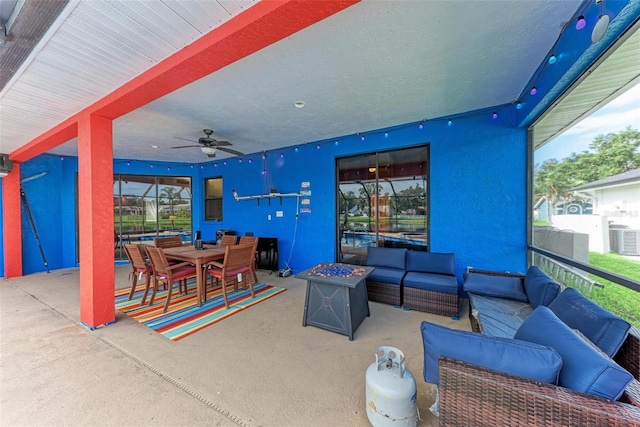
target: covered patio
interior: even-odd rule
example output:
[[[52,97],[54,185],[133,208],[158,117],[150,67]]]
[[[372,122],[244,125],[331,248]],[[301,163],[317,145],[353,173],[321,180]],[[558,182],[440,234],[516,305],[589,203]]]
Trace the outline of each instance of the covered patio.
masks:
[[[19,11],[0,22],[4,37],[0,46],[0,207],[0,331],[2,424],[357,426],[366,424],[364,375],[379,345],[401,348],[416,379],[420,426],[439,425],[429,408],[435,400],[435,387],[423,380],[422,320],[460,330],[472,330],[462,281],[468,269],[526,272],[540,254],[640,293],[638,279],[537,247],[534,234],[534,151],[582,117],[639,82],[640,2],[636,0],[446,1],[271,0],[61,1],[10,1]],[[257,281],[286,288],[285,292],[174,343],[117,311],[113,291],[131,286],[122,244],[151,242],[154,237],[174,235],[190,245],[197,235],[212,243],[225,231],[269,239],[274,271],[260,270]],[[453,294],[463,301],[460,320],[373,302],[353,341],[342,335],[302,325],[305,283],[291,276],[326,261],[364,264],[370,247],[451,254]],[[35,26],[39,36],[28,38]]]
[[[74,268],[5,280],[0,290],[2,425],[134,425],[301,426],[349,426],[368,425],[365,409],[365,371],[375,360],[374,350],[381,345],[395,346],[405,352],[408,370],[416,377],[421,426],[438,426],[437,419],[428,409],[435,399],[435,386],[422,381],[423,350],[419,334],[420,322],[427,320],[456,328],[471,330],[466,311],[460,321],[416,311],[400,310],[386,304],[370,303],[371,315],[358,328],[354,342],[345,336],[302,324],[305,282],[292,277],[278,278],[261,269],[259,281],[287,288],[286,292],[175,343],[120,313],[116,314],[116,324],[89,333],[81,324],[79,314],[79,270]],[[116,267],[116,287],[127,287],[129,267]]]

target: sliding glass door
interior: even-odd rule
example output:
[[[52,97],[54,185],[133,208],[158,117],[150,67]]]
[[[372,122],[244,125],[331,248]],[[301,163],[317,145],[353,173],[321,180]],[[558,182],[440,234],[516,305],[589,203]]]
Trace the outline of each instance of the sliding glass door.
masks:
[[[428,145],[403,149],[372,153],[337,159],[338,189],[337,236],[338,260],[354,264],[363,264],[366,260],[366,248],[370,246],[401,247],[416,250],[428,250]]]
[[[116,259],[126,259],[122,243],[142,243],[150,241],[157,237],[179,235],[185,241],[191,241],[192,230],[191,223],[191,178],[184,177],[149,176],[133,175],[114,175],[114,243]]]

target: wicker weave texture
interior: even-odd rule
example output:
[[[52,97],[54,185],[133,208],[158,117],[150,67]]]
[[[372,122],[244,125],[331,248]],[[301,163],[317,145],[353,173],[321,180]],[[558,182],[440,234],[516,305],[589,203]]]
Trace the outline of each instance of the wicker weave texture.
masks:
[[[396,306],[401,306],[401,285],[378,282],[367,280],[366,283],[368,298],[371,301],[379,302],[389,304]]]
[[[441,358],[439,364],[440,426],[472,426],[476,427],[489,426],[511,426],[515,427],[534,426],[601,427],[601,426],[640,427],[640,408],[587,395],[556,386],[536,382],[486,369],[459,361]]]
[[[438,292],[412,288],[404,287],[404,293],[403,303],[405,308],[407,308],[450,317],[454,316],[458,313],[459,303],[459,298],[457,294],[449,294]]]
[[[637,327],[632,326],[628,335],[625,341],[613,359],[631,373],[635,379],[640,380],[640,331]]]

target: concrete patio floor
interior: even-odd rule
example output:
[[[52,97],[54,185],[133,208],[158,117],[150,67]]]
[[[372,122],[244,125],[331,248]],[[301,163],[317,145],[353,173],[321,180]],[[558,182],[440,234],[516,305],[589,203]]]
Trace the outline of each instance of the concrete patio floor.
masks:
[[[363,321],[350,342],[346,336],[301,324],[306,282],[292,277],[281,278],[259,271],[259,281],[287,288],[287,291],[181,340],[175,343],[117,311],[115,324],[93,331],[86,330],[79,322],[79,269],[64,269],[12,279],[0,279],[0,426],[68,425],[197,426],[369,426],[365,410],[365,371],[375,360],[374,352],[381,345],[397,347],[405,353],[408,369],[416,379],[421,426],[436,426],[438,422],[428,409],[435,399],[435,387],[425,383],[422,377],[423,351],[419,328],[421,321],[426,320],[460,329],[470,330],[467,312],[463,312],[460,320],[414,311],[408,311],[377,303],[370,303],[371,316]],[[116,266],[116,288],[127,287],[129,266]]]

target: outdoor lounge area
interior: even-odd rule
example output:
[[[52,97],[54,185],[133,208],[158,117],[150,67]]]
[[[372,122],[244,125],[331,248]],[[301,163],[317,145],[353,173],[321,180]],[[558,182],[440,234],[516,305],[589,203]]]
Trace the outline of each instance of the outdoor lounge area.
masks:
[[[433,1],[363,0],[0,0],[0,426],[65,425],[377,426],[372,417],[406,420],[408,426],[640,426],[640,0]],[[403,387],[376,390],[376,375],[394,375],[407,384],[402,414],[390,414],[386,406]]]
[[[408,368],[416,377],[421,426],[438,426],[437,420],[428,409],[435,399],[435,387],[422,381],[423,350],[420,335],[420,321],[427,320],[455,328],[471,330],[467,315],[461,321],[421,312],[399,310],[386,304],[370,303],[371,317],[364,319],[351,342],[346,336],[310,326],[301,326],[305,286],[304,281],[292,277],[278,278],[263,269],[258,272],[259,282],[285,287],[285,292],[185,338],[176,343],[118,312],[115,325],[90,332],[79,323],[78,269],[66,269],[6,280],[0,290],[1,386],[2,402],[1,425],[110,425],[165,426],[186,425],[251,426],[364,426],[368,423],[365,411],[365,371],[375,360],[375,349],[382,344],[396,346],[405,353]],[[118,266],[116,270],[116,287],[129,288],[129,266]]]

